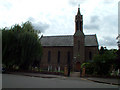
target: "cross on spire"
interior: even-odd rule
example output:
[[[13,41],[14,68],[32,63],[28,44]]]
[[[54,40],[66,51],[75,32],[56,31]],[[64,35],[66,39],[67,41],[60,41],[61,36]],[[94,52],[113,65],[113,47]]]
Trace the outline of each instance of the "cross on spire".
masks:
[[[80,4],[78,4],[78,14],[80,14]]]
[[[78,8],[80,8],[80,4],[78,4]]]

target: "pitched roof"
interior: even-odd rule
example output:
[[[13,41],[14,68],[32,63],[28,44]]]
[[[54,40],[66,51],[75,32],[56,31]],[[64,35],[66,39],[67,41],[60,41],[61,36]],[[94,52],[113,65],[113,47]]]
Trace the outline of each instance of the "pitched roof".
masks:
[[[73,46],[73,36],[71,35],[68,35],[64,36],[43,36],[40,41],[41,41],[42,46]]]
[[[73,36],[74,35],[66,35],[62,36],[44,36],[40,39],[42,46],[73,46],[74,45],[73,41],[74,43],[73,39],[74,41]],[[85,35],[85,46],[98,46],[98,44],[97,40],[96,35]]]
[[[85,35],[85,46],[98,46],[98,42],[97,39],[96,34],[94,35]]]

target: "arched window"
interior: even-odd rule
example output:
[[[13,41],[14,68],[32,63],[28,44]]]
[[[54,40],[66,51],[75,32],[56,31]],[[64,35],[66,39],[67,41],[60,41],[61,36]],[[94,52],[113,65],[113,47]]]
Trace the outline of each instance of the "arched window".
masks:
[[[67,55],[67,64],[70,65],[70,52],[68,50]]]
[[[89,60],[92,60],[92,52],[90,50],[89,55]]]
[[[78,41],[78,53],[80,50],[80,41]]]
[[[48,63],[50,63],[51,57],[51,51],[48,51]]]
[[[60,51],[58,51],[58,64],[60,64]]]
[[[76,25],[76,30],[80,29],[79,28],[79,24],[77,20]]]

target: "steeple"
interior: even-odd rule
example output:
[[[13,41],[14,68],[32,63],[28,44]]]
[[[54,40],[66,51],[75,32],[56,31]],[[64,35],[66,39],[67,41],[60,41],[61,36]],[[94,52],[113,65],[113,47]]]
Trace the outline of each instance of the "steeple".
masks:
[[[78,6],[78,10],[77,15],[80,15],[80,3]]]
[[[76,16],[75,17],[75,32],[79,30],[82,32],[83,32],[83,15],[81,15],[80,10],[80,5],[78,5],[78,11]]]
[[[74,63],[75,61],[74,66],[78,65],[78,63],[82,64],[85,60],[85,36],[83,32],[83,17],[80,12],[80,7],[79,5],[77,15],[75,17],[75,28],[74,39],[73,54],[73,58],[75,58]],[[76,68],[76,72],[78,70],[79,72],[80,69],[81,68],[77,69]]]

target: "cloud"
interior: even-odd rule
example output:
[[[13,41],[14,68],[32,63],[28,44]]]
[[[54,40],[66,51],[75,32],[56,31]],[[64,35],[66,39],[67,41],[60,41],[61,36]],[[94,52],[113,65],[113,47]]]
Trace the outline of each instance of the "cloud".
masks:
[[[95,23],[99,21],[99,16],[91,16],[91,20],[90,21],[91,23]]]
[[[94,31],[94,29],[98,30],[99,29],[99,25],[95,24],[87,24],[89,25],[84,25],[85,30],[86,29],[91,29],[89,30],[93,29]]]
[[[27,19],[31,22],[34,22],[36,20],[32,17],[30,17]]]
[[[69,0],[69,4],[73,6],[75,6],[79,4],[83,3],[88,0]]]
[[[103,38],[99,40],[99,42],[101,45],[108,46],[117,46],[117,42],[115,37],[105,36],[103,36]]]
[[[119,0],[118,7],[118,32],[120,35],[120,2]]]
[[[106,4],[111,4],[116,0],[103,0],[103,3]]]
[[[95,15],[96,16],[91,16],[90,19],[90,21],[85,24],[84,27],[86,29],[91,29],[89,30],[93,29],[91,30],[96,30],[100,29],[99,23],[100,19],[99,21],[99,16]]]
[[[35,23],[33,23],[33,26],[35,30],[38,30],[43,33],[45,32],[45,30],[49,28],[49,25],[45,23],[39,22]]]
[[[119,16],[112,14],[114,15],[107,15],[103,17],[103,21],[105,21],[102,23],[105,23],[109,26],[113,26],[118,27],[118,21],[117,23],[118,17]],[[114,16],[114,18],[110,18],[113,17]]]
[[[36,21],[33,17],[29,17],[28,19],[32,24],[35,30],[37,30],[43,33],[45,32],[45,29],[46,31],[49,27],[49,24],[41,22],[42,21]]]
[[[4,1],[6,0],[0,2],[0,6],[6,8],[8,10],[10,10],[12,8],[12,4],[8,1]]]

